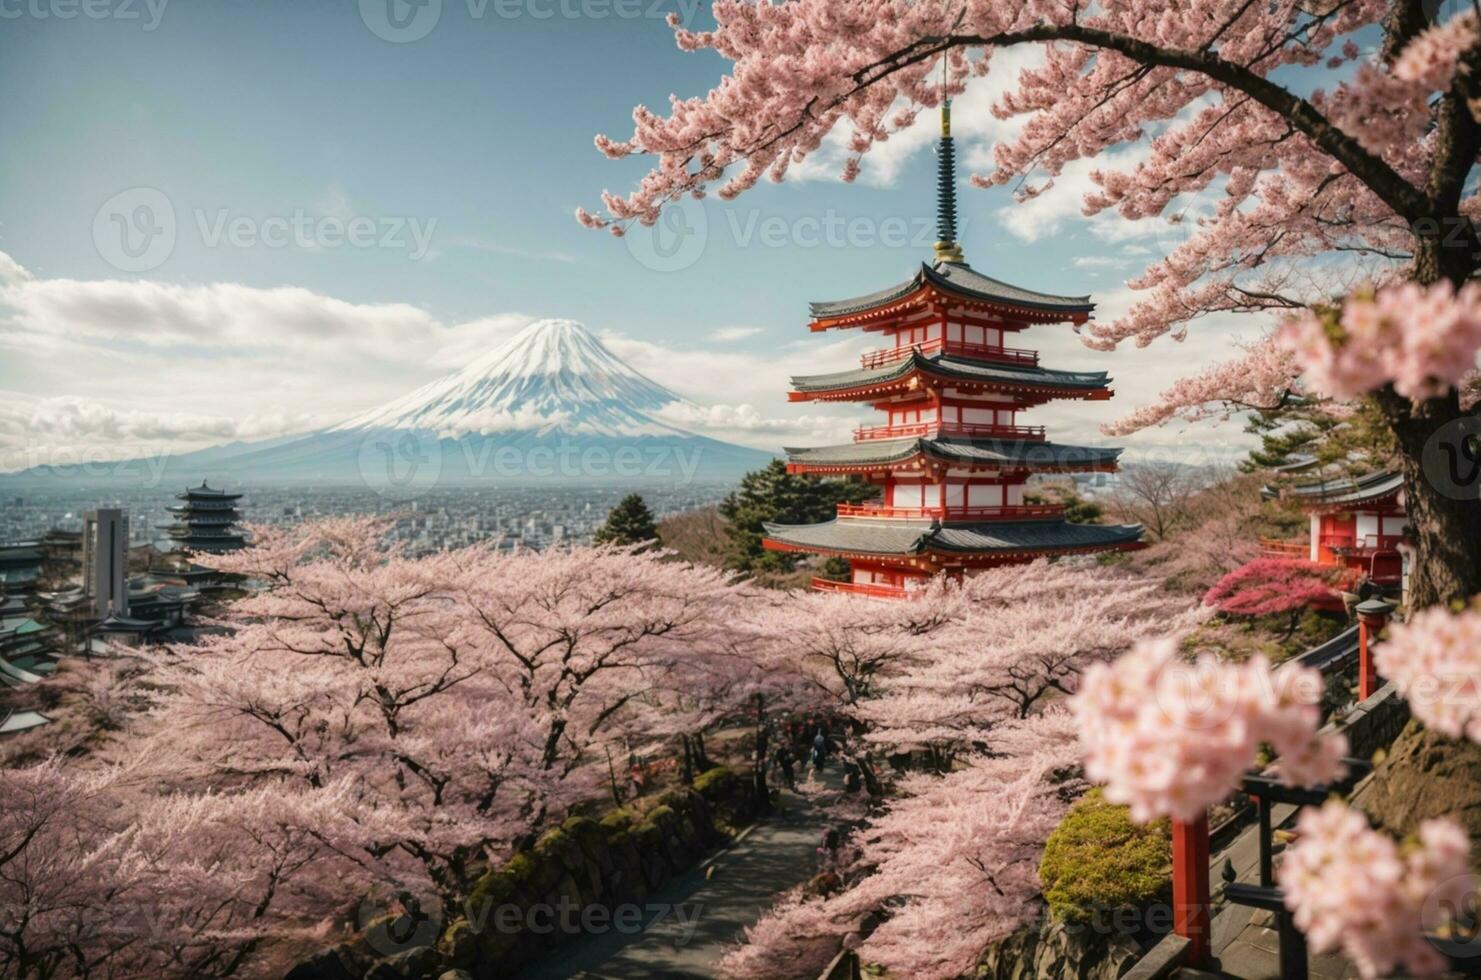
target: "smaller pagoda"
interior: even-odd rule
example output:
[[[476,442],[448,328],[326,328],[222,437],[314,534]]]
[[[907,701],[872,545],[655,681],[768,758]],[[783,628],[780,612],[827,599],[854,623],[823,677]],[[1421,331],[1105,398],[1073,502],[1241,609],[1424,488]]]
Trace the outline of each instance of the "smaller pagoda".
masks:
[[[174,516],[174,523],[159,528],[167,532],[178,550],[219,553],[241,549],[245,544],[244,535],[236,528],[240,518],[236,503],[243,495],[210,488],[204,480],[199,487],[188,489],[175,495],[183,503],[167,508]]]
[[[1408,521],[1404,504],[1402,475],[1390,472],[1378,472],[1352,479],[1339,479],[1295,485],[1282,492],[1266,486],[1262,494],[1268,498],[1281,497],[1301,507],[1310,517],[1310,531],[1306,541],[1261,541],[1262,553],[1270,557],[1302,558],[1321,565],[1346,567],[1359,572],[1377,585],[1391,588],[1401,585],[1404,563],[1401,547]]]

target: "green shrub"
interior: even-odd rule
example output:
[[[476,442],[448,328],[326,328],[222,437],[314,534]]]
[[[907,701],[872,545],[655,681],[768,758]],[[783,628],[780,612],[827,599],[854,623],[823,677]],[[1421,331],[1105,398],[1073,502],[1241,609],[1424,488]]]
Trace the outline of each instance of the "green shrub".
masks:
[[[1075,803],[1046,842],[1039,871],[1049,909],[1060,920],[1085,923],[1098,910],[1141,908],[1170,896],[1171,842],[1167,820],[1143,826],[1131,822],[1127,808],[1105,802],[1097,788]]]

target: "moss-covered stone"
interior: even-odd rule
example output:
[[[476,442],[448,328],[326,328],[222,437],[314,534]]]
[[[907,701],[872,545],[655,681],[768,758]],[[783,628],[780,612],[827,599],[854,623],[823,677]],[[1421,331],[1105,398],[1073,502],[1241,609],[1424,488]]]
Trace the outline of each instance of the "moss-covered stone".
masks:
[[[720,766],[705,771],[695,778],[693,785],[694,791],[709,799],[727,799],[734,794],[739,787],[740,777],[728,767]]]
[[[1126,807],[1107,803],[1095,789],[1073,805],[1047,840],[1039,869],[1046,899],[1054,916],[1066,922],[1086,922],[1100,911],[1144,907],[1171,895],[1171,838],[1166,820],[1146,825],[1133,824]]]

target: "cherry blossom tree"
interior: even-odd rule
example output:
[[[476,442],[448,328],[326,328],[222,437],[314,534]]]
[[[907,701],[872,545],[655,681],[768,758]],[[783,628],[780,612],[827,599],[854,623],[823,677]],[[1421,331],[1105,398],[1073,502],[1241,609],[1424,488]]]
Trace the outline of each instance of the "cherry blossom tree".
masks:
[[[1242,616],[1267,616],[1290,615],[1286,636],[1293,633],[1300,617],[1313,603],[1334,597],[1339,589],[1353,585],[1357,574],[1338,567],[1318,565],[1309,561],[1277,558],[1258,558],[1224,575],[1204,596],[1203,602],[1226,614]]]
[[[368,881],[358,861],[344,859],[346,850],[363,850],[374,819],[357,810],[354,788],[347,782],[310,791],[276,782],[242,792],[152,793],[161,775],[153,765],[91,767],[74,759],[53,757],[37,764],[0,767],[0,931],[0,971],[17,978],[174,976],[219,977],[280,974],[303,943],[319,939],[326,911],[340,906]]]
[[[1083,786],[1073,774],[1076,748],[1068,716],[1060,710],[1014,724],[1003,731],[997,756],[975,756],[947,775],[915,773],[900,782],[900,797],[851,838],[845,887],[829,895],[788,895],[747,932],[747,944],[731,952],[720,966],[723,977],[757,978],[818,973],[842,944],[855,948],[865,961],[886,966],[894,975],[945,979],[969,973],[985,947],[1035,919],[1042,911],[1037,870],[1044,842]],[[865,936],[866,922],[879,915],[885,918]]]
[[[906,663],[891,671],[875,698],[858,704],[852,714],[868,727],[867,741],[895,748],[929,747],[944,768],[956,753],[990,748],[994,741],[993,729],[1010,720],[1027,718],[1052,699],[1073,693],[1083,670],[1092,663],[1112,660],[1141,638],[1188,630],[1203,617],[1189,600],[1166,589],[1162,580],[1084,561],[1039,561],[1029,565],[990,570],[964,582],[955,615]]]
[[[816,687],[832,694],[864,743],[896,750],[931,748],[937,764],[899,777],[886,800],[845,843],[836,889],[787,895],[748,934],[748,942],[727,957],[722,972],[735,977],[790,975],[820,969],[843,943],[901,976],[954,977],[969,971],[984,947],[1032,921],[1043,909],[1037,870],[1044,840],[1085,785],[1078,775],[1074,721],[1058,699],[1074,691],[1087,666],[1112,659],[1143,637],[1191,627],[1206,615],[1157,579],[1087,561],[1042,562],[988,571],[957,584],[941,582],[928,600],[900,603],[841,601],[835,596],[814,596],[790,611],[801,618],[776,632]]]
[[[383,543],[384,525],[369,519],[342,519],[290,530],[258,530],[256,547],[210,561],[265,586],[235,605],[226,632],[156,654],[154,682],[164,691],[154,712],[158,738],[174,740],[190,732],[175,771],[197,791],[233,782],[250,788],[266,780],[296,780],[309,789],[352,778],[366,812],[392,811],[398,819],[393,835],[369,839],[362,854],[394,870],[411,887],[428,888],[451,910],[479,863],[506,855],[576,803],[599,796],[607,770],[607,749],[629,737],[646,737],[644,699],[662,702],[733,641],[726,624],[736,591],[724,573],[667,560],[659,553],[609,547],[512,554],[481,546],[412,559]]]
[[[813,0],[780,4],[717,0],[714,30],[674,29],[681,49],[713,51],[731,63],[729,74],[703,97],[672,99],[666,116],[639,105],[629,139],[596,138],[608,156],[650,155],[654,166],[629,195],[603,194],[604,213],[576,215],[593,228],[655,222],[663,206],[717,186],[721,198],[732,199],[766,177],[780,181],[838,130],[849,153],[840,176],[853,180],[869,151],[994,68],[1002,49],[1035,45],[1041,62],[1020,72],[993,106],[995,114],[1020,121],[1016,135],[993,148],[994,169],[973,179],[982,186],[1013,185],[1021,199],[1039,195],[1073,164],[1129,147],[1130,167],[1090,171],[1097,188],[1084,201],[1087,215],[1113,211],[1129,221],[1182,217],[1194,198],[1213,197],[1190,238],[1129,282],[1143,296],[1124,316],[1086,325],[1086,341],[1097,347],[1183,336],[1189,322],[1215,312],[1296,311],[1333,297],[1335,281],[1462,285],[1481,264],[1472,173],[1481,137],[1473,109],[1481,92],[1481,50],[1474,11],[1464,10],[1436,24],[1433,8],[1416,0],[1248,3],[1225,0],[1171,7],[1133,0],[1006,4],[985,0],[889,0],[853,6]],[[1478,332],[1437,293],[1386,330],[1345,329],[1327,340],[1348,353],[1333,361],[1338,376],[1374,397],[1397,438],[1418,545],[1411,590],[1418,606],[1481,592],[1480,513],[1426,481],[1420,460],[1431,439],[1458,440],[1453,423],[1464,416],[1454,370],[1474,357]],[[1134,424],[1191,413],[1207,402],[1264,407],[1281,398],[1295,375],[1295,359],[1270,342],[1232,366],[1203,372]],[[1415,329],[1441,353],[1395,360],[1393,337]]]

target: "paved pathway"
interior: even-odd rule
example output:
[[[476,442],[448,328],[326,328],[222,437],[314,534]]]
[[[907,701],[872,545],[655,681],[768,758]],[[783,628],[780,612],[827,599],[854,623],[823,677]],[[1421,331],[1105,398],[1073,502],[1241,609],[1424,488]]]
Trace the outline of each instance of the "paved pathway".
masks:
[[[827,820],[805,799],[784,790],[779,812],[751,828],[739,841],[646,899],[645,907],[661,903],[680,908],[681,916],[669,914],[636,935],[609,933],[582,937],[518,973],[529,980],[648,978],[712,978],[717,962],[771,903],[774,894],[810,877],[817,868],[817,849]],[[839,770],[834,765],[830,784],[837,780]]]

